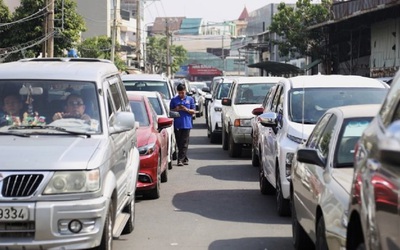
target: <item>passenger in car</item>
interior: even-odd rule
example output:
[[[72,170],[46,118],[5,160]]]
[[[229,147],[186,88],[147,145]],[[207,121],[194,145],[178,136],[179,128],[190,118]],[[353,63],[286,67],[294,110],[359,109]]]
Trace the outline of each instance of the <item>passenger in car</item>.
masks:
[[[11,125],[20,125],[21,121],[21,113],[23,106],[22,100],[21,100],[20,96],[19,96],[15,94],[11,94],[4,97],[3,102],[2,108],[3,112],[0,116],[0,126]]]
[[[64,112],[58,112],[53,115],[53,120],[56,120],[64,118],[72,118],[81,119],[86,121],[90,121],[91,117],[87,114],[85,113],[85,109],[86,107],[83,100],[81,96],[74,94],[72,94],[67,97],[66,101],[65,110]]]

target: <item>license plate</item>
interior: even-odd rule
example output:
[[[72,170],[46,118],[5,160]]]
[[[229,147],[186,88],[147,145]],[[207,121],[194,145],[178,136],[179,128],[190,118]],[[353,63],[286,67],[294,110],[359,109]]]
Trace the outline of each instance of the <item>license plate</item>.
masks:
[[[24,207],[0,207],[0,221],[25,221],[29,219],[29,217],[28,208]]]

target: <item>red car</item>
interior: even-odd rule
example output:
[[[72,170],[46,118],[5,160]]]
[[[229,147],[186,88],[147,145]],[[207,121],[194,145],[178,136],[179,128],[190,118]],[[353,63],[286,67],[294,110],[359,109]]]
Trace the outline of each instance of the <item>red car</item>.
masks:
[[[174,119],[162,117],[158,118],[148,98],[138,92],[135,93],[128,91],[128,96],[132,110],[135,116],[135,120],[140,123],[137,132],[137,145],[140,155],[140,163],[139,176],[137,184],[137,192],[149,198],[156,199],[160,197],[160,184],[167,181],[168,167],[168,134],[165,128],[172,126]]]

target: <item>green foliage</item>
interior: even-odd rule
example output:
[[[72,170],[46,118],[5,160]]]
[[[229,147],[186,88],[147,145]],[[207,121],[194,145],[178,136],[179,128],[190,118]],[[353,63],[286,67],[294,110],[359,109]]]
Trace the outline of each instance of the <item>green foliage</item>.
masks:
[[[89,58],[111,59],[111,51],[112,41],[110,37],[104,36],[100,36],[96,37],[92,37],[87,39],[77,46],[80,56],[80,57]],[[128,68],[125,62],[116,54],[114,58],[114,63],[120,71],[124,71]],[[116,50],[118,50],[119,45],[116,45]]]
[[[167,43],[166,37],[157,37],[153,36],[148,38],[148,41],[146,47],[146,54],[147,58],[145,63],[150,64],[157,72],[155,73],[167,72],[167,65],[166,61],[167,53]],[[187,57],[187,51],[180,44],[179,46],[175,45],[170,45],[170,55],[172,59],[171,70],[172,75],[179,70],[179,68],[186,59]]]
[[[326,35],[322,29],[311,31],[309,28],[314,25],[328,21],[330,17],[330,8],[331,4],[329,0],[322,0],[320,4],[312,4],[310,0],[298,0],[295,8],[288,6],[284,3],[281,3],[278,7],[278,13],[274,15],[270,28],[270,31],[275,33],[283,39],[273,41],[271,42],[278,45],[281,56],[286,56],[293,57],[293,55],[301,55],[316,56],[324,53],[327,33]]]
[[[46,14],[45,5],[46,0],[21,0],[21,4],[16,9],[12,16],[11,21],[13,25],[7,29],[7,39],[3,39],[2,47],[12,47],[13,50],[21,50],[21,53],[13,53],[7,60],[9,61],[18,59],[29,56],[37,56],[41,53],[44,40],[44,34],[43,27]],[[83,18],[76,12],[77,6],[76,1],[72,0],[68,0],[60,1],[56,0],[54,10],[55,14],[54,18],[55,20],[54,25],[56,33],[54,35],[54,56],[57,57],[64,56],[64,50],[74,47],[75,43],[79,40],[81,32],[85,31],[85,24]],[[32,15],[36,17],[28,21],[17,22]],[[64,1],[64,8],[62,11],[62,4]],[[62,12],[65,14],[63,19]],[[2,9],[0,4],[0,11]]]

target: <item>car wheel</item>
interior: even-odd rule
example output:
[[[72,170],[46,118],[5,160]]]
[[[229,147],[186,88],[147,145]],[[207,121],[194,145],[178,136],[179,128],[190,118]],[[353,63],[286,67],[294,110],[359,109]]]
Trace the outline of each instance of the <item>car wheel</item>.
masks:
[[[168,166],[161,174],[161,182],[164,183],[168,181]]]
[[[293,202],[293,197],[292,200],[291,204],[292,220],[292,239],[294,247],[296,250],[309,249],[315,249],[314,244],[306,233],[303,228],[299,223],[297,217],[295,206]]]
[[[261,165],[259,169],[259,181],[260,189],[261,193],[265,195],[269,195],[273,194],[275,190],[274,188],[269,182],[265,176],[264,173],[262,165]]]
[[[168,162],[168,170],[171,170],[173,167],[172,160]]]
[[[230,135],[229,134],[229,139],[228,150],[229,156],[232,157],[237,158],[235,157],[240,157],[242,152],[242,146],[243,145],[234,143],[233,137]]]
[[[365,250],[366,248],[364,242],[360,243],[357,247],[356,250]]]
[[[210,142],[213,143],[218,143],[219,140],[217,139],[221,139],[217,137],[219,137],[218,134],[214,133],[211,133],[210,136]]]
[[[210,138],[212,131],[210,130],[212,130],[210,125],[207,121],[206,125],[207,123],[207,137]]]
[[[256,167],[260,166],[259,156],[256,153],[256,151],[254,147],[252,147],[252,155],[251,153],[252,157],[252,166]]]
[[[222,146],[223,150],[228,150],[228,133],[226,131],[224,125],[222,129],[223,130],[222,133]]]
[[[285,199],[283,196],[281,184],[280,174],[278,170],[276,173],[276,195],[277,207],[278,215],[281,216],[286,216],[290,215],[290,203],[289,199]]]
[[[133,195],[133,197],[129,204],[125,207],[124,212],[130,214],[130,217],[124,228],[122,232],[122,234],[127,234],[131,233],[134,229],[135,217],[135,195]]]
[[[321,216],[318,221],[317,227],[316,238],[316,245],[315,249],[322,250],[328,250],[327,242],[326,240],[325,227],[324,218]]]
[[[112,201],[111,199],[109,206],[106,216],[103,231],[102,238],[99,246],[94,249],[98,250],[112,250],[113,242],[113,223],[114,225],[113,218],[113,206]]]
[[[158,162],[157,173],[157,178],[155,187],[153,189],[149,190],[148,194],[148,198],[153,199],[158,199],[160,197],[161,179],[161,162],[159,158]]]

